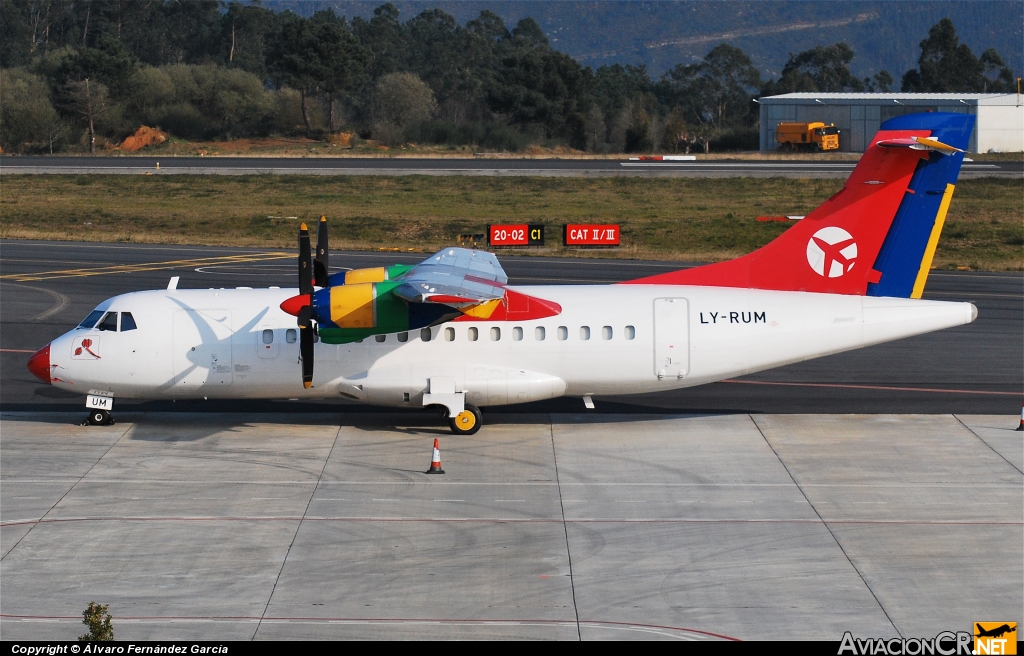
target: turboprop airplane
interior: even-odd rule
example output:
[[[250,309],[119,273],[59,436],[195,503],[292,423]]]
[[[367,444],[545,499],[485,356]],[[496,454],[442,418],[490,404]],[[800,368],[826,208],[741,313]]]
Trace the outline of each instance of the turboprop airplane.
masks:
[[[298,289],[168,289],[124,294],[103,302],[76,328],[34,353],[27,366],[38,378],[57,387],[88,394],[92,424],[108,423],[114,399],[267,398],[345,398],[382,406],[437,408],[456,434],[473,434],[483,425],[479,408],[570,396],[580,397],[592,408],[592,395],[642,393],[696,386],[804,360],[969,323],[978,316],[974,304],[920,300],[974,122],[970,114],[930,113],[898,117],[884,123],[841,190],[771,243],[738,259],[611,285],[589,286],[512,286],[492,253],[455,248],[442,250],[417,265],[330,272],[327,225],[321,218],[314,258],[305,226],[299,232]]]

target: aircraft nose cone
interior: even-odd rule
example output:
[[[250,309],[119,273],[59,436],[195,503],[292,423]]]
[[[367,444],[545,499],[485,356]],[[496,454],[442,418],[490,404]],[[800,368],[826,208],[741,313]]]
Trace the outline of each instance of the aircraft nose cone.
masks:
[[[45,383],[51,384],[50,369],[50,345],[48,344],[37,351],[30,357],[27,367],[30,372]]]
[[[279,305],[282,311],[294,316],[298,316],[302,308],[311,304],[311,294],[300,294],[286,300]]]

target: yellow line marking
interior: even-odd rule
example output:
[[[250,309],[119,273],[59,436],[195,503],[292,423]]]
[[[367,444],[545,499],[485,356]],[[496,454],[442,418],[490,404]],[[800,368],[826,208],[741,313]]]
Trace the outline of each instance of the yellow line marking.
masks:
[[[295,253],[273,252],[176,260],[135,264],[115,265],[103,267],[71,269],[34,273],[9,274],[0,276],[0,279],[7,279],[19,282],[24,282],[118,274],[179,268],[209,266],[225,264],[232,264],[271,260],[294,258]]]
[[[926,248],[911,295],[912,299],[921,299],[932,263],[935,252],[951,201],[955,186],[947,183]]]

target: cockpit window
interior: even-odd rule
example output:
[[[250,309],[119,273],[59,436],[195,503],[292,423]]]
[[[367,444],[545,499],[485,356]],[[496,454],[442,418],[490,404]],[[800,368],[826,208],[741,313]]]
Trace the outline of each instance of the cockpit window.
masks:
[[[130,312],[122,312],[121,315],[121,332],[138,329],[133,317]]]
[[[93,310],[77,327],[86,329],[93,328],[105,312],[101,310]]]
[[[117,332],[117,312],[108,312],[96,327],[99,331],[110,331]]]

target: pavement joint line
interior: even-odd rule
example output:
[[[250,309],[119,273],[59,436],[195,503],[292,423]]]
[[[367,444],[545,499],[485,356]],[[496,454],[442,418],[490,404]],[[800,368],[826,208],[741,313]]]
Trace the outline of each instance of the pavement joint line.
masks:
[[[255,640],[262,623],[263,618],[266,614],[273,597],[275,591],[287,562],[288,557],[297,537],[298,533],[301,528],[304,519],[315,496],[318,484],[321,480],[342,432],[343,427],[339,425],[330,449],[325,459],[320,473],[317,480],[317,485],[314,486],[307,500],[302,516],[298,521],[290,543],[282,561],[280,568],[271,590],[266,604],[252,636],[251,640]]]
[[[766,444],[771,450],[793,483],[804,497],[822,525],[827,530],[842,553],[874,599],[890,624],[897,633],[901,639],[905,637],[897,626],[866,578],[847,552],[831,527],[810,499],[765,433],[752,414],[747,416]]]
[[[37,521],[25,523],[31,523],[31,527],[0,557],[0,561],[6,558],[21,542],[25,540],[39,524],[47,523],[46,517],[56,508],[95,467],[134,427],[134,423],[126,423],[124,431],[107,448],[86,471],[79,477],[75,481],[50,507]],[[6,524],[0,523],[0,528]]]
[[[793,518],[619,518],[612,517],[596,518],[562,519],[555,517],[544,518],[514,517],[416,517],[394,516],[337,517],[298,515],[257,516],[111,516],[13,520],[0,523],[0,527],[34,524],[50,524],[84,522],[226,522],[269,521],[292,522],[297,521],[324,522],[435,523],[517,523],[612,524],[804,524],[817,525],[826,521],[821,519]],[[836,525],[900,525],[975,526],[1024,526],[1024,521],[971,520],[843,519],[827,522]]]
[[[1019,488],[1017,483],[928,482],[919,483],[866,484],[862,483],[805,483],[804,488],[856,488],[889,489],[950,488],[965,489],[980,489]],[[148,479],[91,478],[88,483],[177,484],[252,485],[306,486],[315,481],[309,480],[266,481],[220,480],[198,481],[194,479]],[[441,485],[496,487],[553,487],[558,483],[526,482],[455,481],[447,482],[385,481],[321,481],[319,485],[380,485],[391,486],[430,485],[435,487]],[[561,487],[645,487],[722,488],[742,487],[757,488],[791,488],[790,484],[770,483],[643,483],[637,482],[617,483],[588,482],[584,483],[562,482]],[[59,481],[74,481],[77,477],[55,477],[51,479],[18,478],[0,476],[0,483],[39,484],[49,484]]]
[[[560,511],[566,546],[567,556],[569,568],[569,575],[578,640],[582,642],[579,613],[576,597],[570,544],[561,489],[554,433],[554,422],[549,414],[548,421],[548,426],[551,443],[552,453],[555,472],[555,481],[558,486],[558,490],[560,506]]]
[[[515,626],[571,626],[576,623],[570,620],[536,619],[431,618],[310,617],[269,617],[262,620],[270,623],[323,623],[382,624],[484,625]],[[707,638],[717,638],[734,641],[739,639],[722,634],[697,629],[633,622],[597,620],[584,620],[580,623],[593,627],[615,627],[684,632]],[[258,622],[262,619],[254,616],[138,616],[118,617],[118,621],[135,623],[152,622],[203,621],[208,622]],[[79,616],[63,616],[25,615],[2,613],[0,619],[27,621],[80,621]]]
[[[955,412],[952,416],[966,429],[994,453],[1007,463],[1015,470],[1024,475],[1024,472],[1002,454],[991,446],[988,442],[961,420],[959,416]]]

